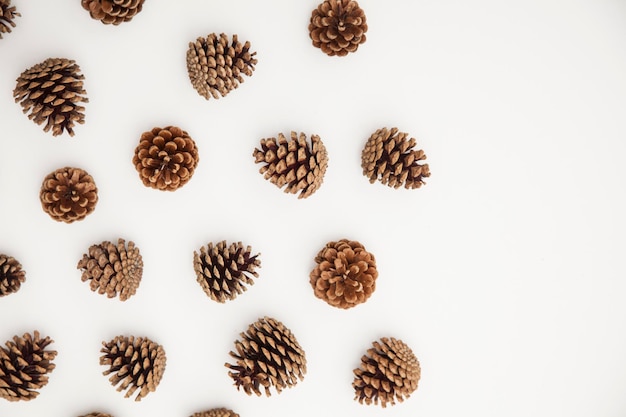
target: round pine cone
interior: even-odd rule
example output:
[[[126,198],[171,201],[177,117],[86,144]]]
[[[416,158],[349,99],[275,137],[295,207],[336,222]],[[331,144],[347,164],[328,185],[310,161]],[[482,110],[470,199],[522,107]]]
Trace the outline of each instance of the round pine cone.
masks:
[[[16,103],[20,102],[25,114],[29,113],[28,117],[39,125],[46,123],[44,129],[45,133],[51,130],[54,137],[66,131],[73,137],[75,123],[84,124],[84,107],[79,104],[88,102],[88,98],[84,96],[86,92],[83,87],[83,81],[84,77],[75,61],[63,58],[50,58],[24,71],[17,79],[17,83],[13,95]]]
[[[80,168],[65,167],[56,170],[46,176],[42,184],[40,192],[40,198],[43,210],[51,216],[54,220],[69,223],[83,219],[95,209],[98,199],[97,188],[92,176]]]
[[[279,394],[286,387],[292,387],[298,382],[298,378],[303,379],[306,372],[306,358],[303,350],[290,330],[285,327],[282,323],[272,318],[264,317],[251,324],[246,332],[240,334],[241,340],[235,341],[236,353],[231,350],[230,355],[236,360],[236,364],[225,363],[226,368],[232,369],[228,373],[237,389],[242,388],[249,396],[254,392],[257,396],[261,395],[260,387],[264,387],[266,397],[271,395],[270,389],[273,385]]]
[[[355,400],[368,405],[380,403],[383,408],[389,403],[394,406],[397,399],[400,403],[417,389],[421,371],[420,365],[418,360],[410,348],[400,340],[385,337],[378,341],[373,342],[373,345],[361,359],[361,367],[354,370],[355,379],[352,385],[355,390]]]
[[[229,409],[223,408],[216,408],[207,411],[195,413],[190,417],[238,417],[240,415]]]
[[[342,239],[343,240],[330,242],[315,256],[316,267],[310,272],[310,282],[317,297],[325,301],[332,306],[345,309],[353,307],[366,301],[375,290],[378,273],[374,255],[366,251],[363,245],[359,242]]]
[[[99,363],[109,367],[102,375],[112,374],[109,380],[113,386],[119,384],[117,391],[127,390],[124,398],[129,398],[139,388],[139,393],[135,396],[135,401],[139,401],[151,392],[155,391],[162,378],[166,364],[166,356],[163,347],[147,338],[130,336],[130,337],[118,336],[107,343],[103,342],[102,355]]]
[[[109,24],[118,25],[121,23],[130,21],[138,13],[142,10],[144,0],[81,0],[82,7],[89,12],[92,18],[100,21],[104,24]]]
[[[33,335],[26,333],[22,337],[14,336],[12,341],[5,342],[6,348],[0,346],[0,397],[9,401],[30,400],[36,398],[39,394],[38,390],[48,384],[48,375],[56,366],[52,363],[58,352],[45,348],[53,342],[49,337],[41,338],[38,331],[34,331]]]
[[[358,46],[366,41],[366,33],[368,28],[364,11],[360,8],[358,3],[353,0],[324,0],[312,13],[309,25],[309,32],[314,46],[319,48],[325,53],[330,56],[344,56],[351,52],[355,52],[358,48]]]
[[[191,179],[199,160],[198,150],[195,143],[185,130],[172,126],[168,126],[164,128],[156,127],[151,130],[142,134],[133,158],[133,163],[144,185],[156,189],[166,191],[173,191],[183,186]]]
[[[238,86],[245,81],[242,75],[252,76],[257,60],[254,56],[257,52],[250,52],[250,42],[240,43],[236,34],[232,36],[232,42],[225,33],[219,35],[212,33],[205,38],[200,36],[195,42],[190,42],[186,59],[189,78],[195,90],[207,100],[212,96],[215,100],[225,96]]]
[[[134,295],[142,279],[143,265],[141,253],[132,240],[126,245],[125,240],[120,238],[116,244],[106,241],[90,246],[88,253],[83,255],[82,259],[78,262],[77,268],[82,271],[81,281],[90,281],[91,290],[100,294],[106,294],[110,299],[118,295],[122,302]]]
[[[423,150],[413,150],[417,143],[414,138],[407,139],[409,134],[400,132],[395,127],[391,129],[383,128],[379,129],[371,135],[362,151],[362,161],[363,175],[369,178],[370,184],[378,180],[382,183],[394,188],[398,188],[403,185],[407,189],[419,188],[426,183],[423,179],[429,177],[430,173],[428,164],[418,164],[426,158]]]
[[[22,265],[12,257],[4,254],[0,254],[0,297],[8,295],[16,292],[20,289],[21,285],[25,280],[25,272],[22,268]]]
[[[284,192],[294,194],[300,192],[297,198],[306,198],[313,194],[322,185],[328,162],[327,151],[319,136],[311,135],[311,144],[309,145],[305,134],[292,131],[289,141],[282,133],[278,133],[278,138],[260,139],[261,148],[255,148],[253,155],[255,162],[265,164],[258,170],[265,178],[280,188],[286,185]]]
[[[0,0],[0,39],[2,39],[2,33],[10,33],[13,27],[15,27],[14,17],[21,16],[20,13],[16,12],[16,7],[11,5],[11,0]]]
[[[83,416],[78,416],[81,417],[114,417],[111,415],[106,413],[94,412],[92,413],[90,413]]]

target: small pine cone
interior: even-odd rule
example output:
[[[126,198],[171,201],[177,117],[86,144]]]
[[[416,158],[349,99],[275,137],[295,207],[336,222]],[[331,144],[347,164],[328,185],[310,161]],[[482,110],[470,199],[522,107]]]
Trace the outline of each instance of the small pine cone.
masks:
[[[352,385],[355,390],[355,400],[368,405],[380,403],[383,408],[389,403],[394,406],[396,399],[400,402],[409,397],[417,389],[421,372],[420,363],[410,348],[400,340],[385,337],[378,341],[373,342],[373,345],[361,359],[361,367],[354,370],[355,379]]]
[[[81,417],[114,417],[111,415],[106,413],[94,412],[92,413],[90,413],[83,416],[78,416]]]
[[[17,16],[21,16],[21,14],[16,11],[16,7],[11,5],[11,0],[0,0],[0,39],[2,39],[2,33],[11,33],[12,27],[16,26],[14,19]]]
[[[13,92],[15,102],[20,102],[25,114],[29,113],[28,117],[39,125],[45,123],[44,132],[52,131],[53,136],[61,135],[65,130],[73,137],[75,123],[83,124],[85,108],[78,104],[88,102],[88,98],[84,96],[86,92],[83,87],[83,81],[84,77],[75,61],[63,58],[50,58],[26,70],[18,77],[16,86]]]
[[[54,220],[69,223],[84,219],[86,216],[94,211],[98,200],[97,188],[92,176],[80,168],[65,167],[56,170],[46,176],[42,184],[40,192],[40,198],[42,207]]]
[[[306,198],[313,194],[322,185],[328,162],[327,151],[319,136],[311,135],[311,144],[309,145],[305,134],[292,131],[290,141],[280,132],[278,138],[260,139],[261,148],[255,148],[253,155],[255,162],[265,164],[258,170],[265,178],[280,188],[286,185],[284,192],[295,194],[299,192],[298,198]]]
[[[16,292],[20,289],[21,285],[25,280],[25,272],[22,268],[22,266],[17,260],[10,256],[4,254],[0,254],[0,297],[8,295]]]
[[[383,128],[379,129],[370,136],[362,152],[362,161],[363,175],[369,178],[370,184],[378,180],[389,187],[398,188],[403,185],[407,189],[419,188],[426,183],[423,179],[429,177],[430,173],[428,164],[419,164],[419,161],[424,161],[426,157],[423,150],[413,150],[417,143],[414,138],[407,139],[409,134],[400,132],[395,127],[391,129]]]
[[[316,267],[310,272],[310,283],[314,290],[315,295],[332,306],[344,309],[348,309],[364,302],[369,298],[376,288],[376,281],[378,274],[374,255],[365,250],[364,246],[359,242],[342,239],[343,240],[330,242],[315,256]]]
[[[0,397],[9,401],[32,400],[39,395],[38,390],[48,384],[48,375],[56,366],[52,363],[58,352],[45,348],[53,342],[49,337],[41,338],[38,331],[34,331],[33,335],[26,333],[22,337],[14,336],[12,341],[5,342],[6,348],[0,346]]]
[[[119,295],[120,300],[124,301],[134,295],[142,279],[143,265],[141,253],[132,240],[126,245],[125,240],[120,238],[116,244],[108,241],[90,246],[88,253],[83,255],[82,259],[78,262],[77,268],[82,271],[81,281],[89,281],[91,290],[100,294],[106,294],[109,299]]]
[[[103,342],[102,355],[99,363],[109,367],[102,375],[112,374],[109,380],[114,387],[121,382],[116,391],[126,390],[125,398],[130,398],[138,388],[140,392],[135,396],[135,401],[139,401],[151,392],[155,391],[162,378],[166,364],[166,356],[163,347],[147,338],[130,336],[130,337],[118,336],[107,343]]]
[[[261,395],[260,387],[264,387],[266,397],[271,395],[270,389],[273,385],[279,394],[285,387],[292,387],[298,382],[298,378],[303,379],[306,372],[306,358],[303,350],[290,330],[280,322],[272,318],[264,317],[251,324],[246,332],[240,334],[241,340],[235,341],[236,353],[231,350],[230,355],[236,360],[236,364],[225,363],[226,367],[232,370],[228,372],[238,390],[242,388],[249,396],[254,392],[257,396]]]
[[[217,408],[202,412],[195,413],[190,417],[240,417],[238,414],[231,410],[226,408]]]
[[[100,21],[104,24],[109,24],[118,25],[121,23],[130,21],[138,13],[142,10],[144,0],[81,0],[82,7],[89,12],[92,18]]]
[[[250,52],[250,42],[240,43],[236,34],[232,36],[232,42],[225,33],[219,35],[212,33],[205,38],[200,36],[195,42],[190,42],[186,58],[188,74],[193,87],[202,96],[208,100],[212,97],[218,99],[225,96],[231,91],[238,88],[239,84],[244,82],[242,75],[252,76],[257,60],[254,56],[257,52]]]
[[[195,143],[185,130],[172,126],[168,126],[163,128],[156,127],[149,131],[142,134],[133,158],[133,163],[142,181],[145,186],[164,191],[173,191],[183,186],[191,179],[199,160],[198,150]]]
[[[253,277],[258,277],[258,273],[254,270],[261,265],[259,254],[252,255],[250,246],[244,247],[241,242],[231,244],[227,246],[226,240],[215,244],[210,243],[205,247],[200,247],[200,253],[194,252],[194,268],[198,282],[206,294],[213,300],[223,303],[227,300],[232,300],[247,289],[246,285],[254,285]]]
[[[325,53],[330,56],[344,56],[351,52],[355,52],[361,44],[366,41],[366,33],[368,28],[364,11],[360,8],[358,2],[351,0],[326,0],[319,4],[317,8],[313,10],[309,25],[309,33],[314,46],[319,48]]]

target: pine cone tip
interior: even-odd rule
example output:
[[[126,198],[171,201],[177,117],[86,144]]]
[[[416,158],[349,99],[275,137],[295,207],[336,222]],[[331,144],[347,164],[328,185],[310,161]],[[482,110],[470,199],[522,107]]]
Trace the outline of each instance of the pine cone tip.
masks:
[[[352,0],[326,0],[321,3],[312,12],[309,25],[309,31],[310,37],[314,46],[319,48],[325,53],[330,56],[345,56],[357,50],[359,46],[366,41],[366,33],[368,29],[365,13],[356,1]]]
[[[63,167],[52,172],[45,177],[40,190],[40,199],[43,209],[53,220],[61,222],[70,223],[82,220],[88,215],[94,211],[98,200],[98,190],[92,176],[82,169],[73,167]]]

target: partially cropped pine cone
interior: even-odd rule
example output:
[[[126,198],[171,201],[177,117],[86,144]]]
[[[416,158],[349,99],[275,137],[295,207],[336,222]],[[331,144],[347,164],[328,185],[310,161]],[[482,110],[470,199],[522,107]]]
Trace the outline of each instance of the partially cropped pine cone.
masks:
[[[253,393],[260,397],[262,387],[267,397],[271,395],[270,388],[274,387],[279,394],[284,388],[296,385],[299,379],[303,379],[306,372],[306,358],[303,350],[290,330],[280,322],[272,318],[264,317],[251,324],[246,332],[240,334],[241,340],[235,341],[236,352],[231,351],[230,355],[236,360],[235,364],[226,363],[225,366],[232,370],[227,373],[232,378],[237,389],[242,388],[249,396]]]
[[[55,367],[53,361],[58,352],[46,348],[53,342],[49,337],[41,338],[37,330],[33,334],[25,333],[22,337],[14,336],[12,341],[5,342],[6,348],[0,346],[0,397],[10,401],[31,400],[39,395],[39,390],[48,384],[48,375]]]
[[[104,24],[109,24],[118,25],[121,23],[130,21],[138,13],[142,10],[144,0],[81,0],[82,7],[89,12],[92,18],[100,21]]]
[[[0,39],[2,39],[2,33],[11,33],[12,27],[16,26],[14,19],[17,16],[22,16],[16,11],[16,7],[11,5],[11,0],[0,0]]]
[[[21,285],[25,280],[25,272],[22,268],[22,266],[17,260],[10,256],[4,254],[0,254],[0,297],[8,295],[16,292],[20,289]]]
[[[299,192],[298,198],[306,198],[313,194],[322,185],[328,162],[327,151],[319,136],[313,134],[309,144],[305,134],[292,131],[289,140],[280,132],[277,138],[261,139],[260,143],[261,147],[254,150],[253,155],[255,162],[263,164],[259,171],[265,178],[280,188],[286,185],[284,192],[295,194]]]
[[[384,338],[379,341],[374,341],[373,345],[361,359],[361,367],[354,370],[355,379],[352,385],[355,390],[355,400],[368,405],[380,403],[383,408],[388,404],[395,405],[395,401],[401,402],[408,397],[417,389],[421,371],[419,361],[410,348],[403,342],[394,338]]]
[[[83,416],[78,416],[81,417],[113,417],[112,415],[104,413],[94,412],[92,413],[90,413]]]
[[[427,158],[422,150],[415,150],[416,142],[414,138],[408,139],[408,133],[399,132],[395,127],[391,129],[383,128],[379,129],[371,135],[362,151],[362,161],[363,175],[369,178],[371,184],[377,180],[390,187],[397,188],[403,186],[407,189],[419,188],[425,184],[424,179],[430,176],[429,166],[425,163],[419,163]]]
[[[127,245],[125,240],[120,238],[116,243],[106,241],[90,246],[88,253],[83,255],[82,259],[78,262],[77,268],[82,271],[81,281],[89,281],[91,290],[100,294],[106,294],[110,299],[118,295],[122,302],[134,295],[142,279],[143,267],[143,260],[139,250],[131,240]]]
[[[183,186],[191,179],[199,160],[198,150],[195,143],[186,131],[174,126],[168,126],[163,128],[156,127],[149,131],[142,134],[133,158],[133,163],[144,185],[156,189],[166,191],[173,191]]]
[[[98,200],[97,188],[92,176],[80,168],[65,167],[56,170],[46,176],[42,184],[40,192],[40,198],[42,207],[54,220],[69,223],[84,219],[86,216],[94,211]]]
[[[16,86],[13,92],[15,102],[20,102],[25,114],[38,125],[45,123],[44,132],[52,131],[54,137],[67,131],[71,137],[75,135],[73,129],[75,123],[83,124],[85,117],[84,113],[85,109],[80,103],[88,102],[83,85],[84,76],[80,72],[79,66],[72,60],[61,58],[50,58],[26,70],[18,77]]]
[[[127,390],[124,397],[129,398],[139,389],[134,401],[139,401],[151,392],[155,391],[162,378],[166,364],[166,355],[162,346],[145,337],[123,336],[117,336],[108,343],[104,342],[101,350],[103,354],[100,358],[100,364],[109,367],[102,375],[112,374],[109,380],[114,387],[119,384],[117,391]]]
[[[314,46],[319,48],[325,53],[330,56],[344,56],[351,52],[355,52],[359,46],[366,41],[366,33],[368,28],[364,11],[360,8],[358,3],[353,0],[325,0],[314,9],[311,16],[309,27],[309,32]]]
[[[194,42],[190,42],[186,59],[189,78],[195,90],[207,100],[211,98],[218,99],[225,96],[245,81],[241,75],[252,76],[257,60],[255,56],[256,52],[250,52],[250,42],[240,43],[237,35],[233,35],[231,41],[225,33],[218,35],[213,33],[205,37],[200,37]]]
[[[195,413],[190,417],[238,417],[240,415],[229,409],[223,408],[216,408],[207,411]]]

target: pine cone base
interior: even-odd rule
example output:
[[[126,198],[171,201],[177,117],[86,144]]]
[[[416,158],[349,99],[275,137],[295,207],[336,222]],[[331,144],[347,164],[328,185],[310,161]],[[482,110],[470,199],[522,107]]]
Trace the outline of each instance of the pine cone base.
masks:
[[[330,56],[345,56],[357,50],[359,46],[366,41],[366,33],[368,28],[365,14],[356,1],[352,0],[325,0],[313,11],[310,19],[309,30],[310,37],[314,46],[319,48],[325,53]]]
[[[89,12],[92,18],[99,21],[104,24],[118,25],[122,23],[131,21],[133,17],[141,11],[143,6],[144,0],[81,0],[82,7]]]
[[[240,417],[238,414],[231,410],[226,408],[216,408],[202,412],[195,413],[190,417]]]
[[[40,200],[44,211],[54,220],[61,222],[70,223],[81,220],[94,211],[98,200],[98,191],[96,185],[92,176],[80,168],[66,167],[55,170],[46,176],[42,184],[40,192]]]
[[[15,17],[21,16],[21,14],[16,11],[16,7],[11,5],[11,0],[0,0],[0,39],[2,39],[2,35],[6,33],[10,33],[15,26],[16,28],[16,24],[14,21]]]
[[[17,260],[10,256],[4,254],[0,254],[0,297],[15,293],[21,288],[21,284],[25,281],[25,272],[22,268],[22,266]]]

